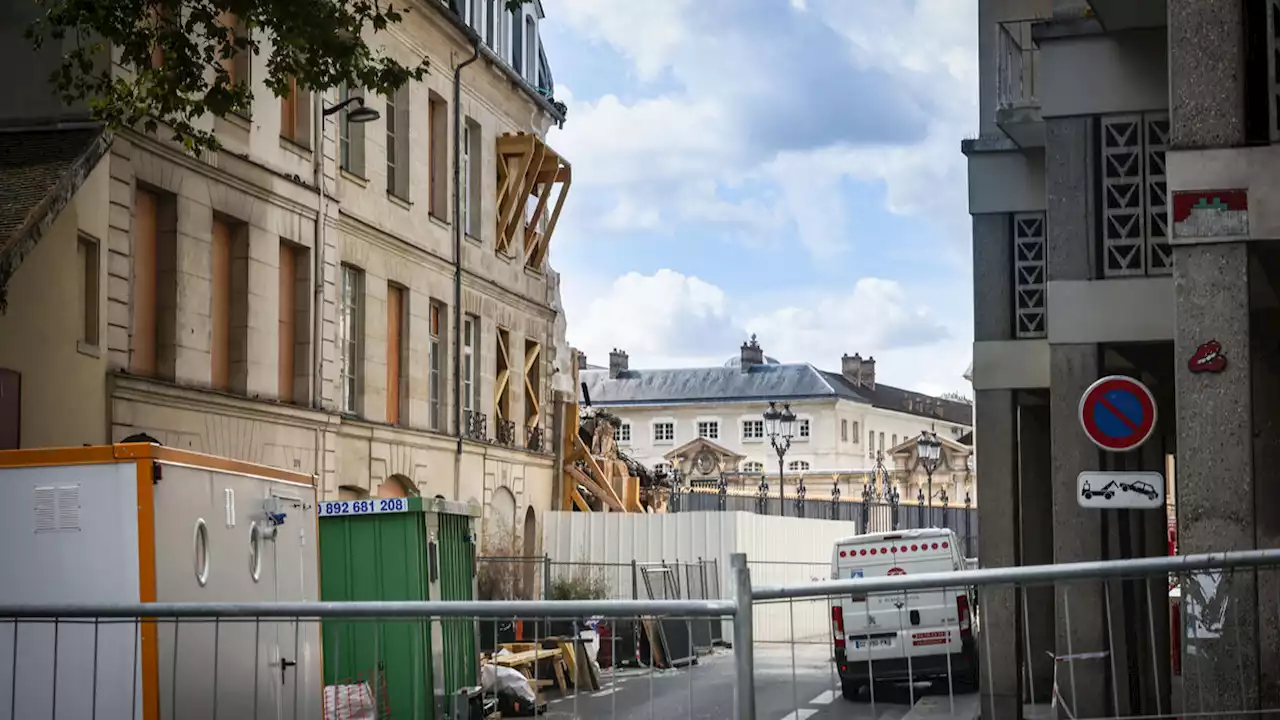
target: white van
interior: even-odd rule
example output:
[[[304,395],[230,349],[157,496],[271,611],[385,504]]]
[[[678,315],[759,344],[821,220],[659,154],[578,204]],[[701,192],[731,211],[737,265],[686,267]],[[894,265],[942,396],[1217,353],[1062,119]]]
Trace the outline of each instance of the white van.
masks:
[[[878,681],[949,680],[956,690],[976,688],[979,667],[973,629],[971,588],[955,588],[878,593],[833,598],[831,609],[835,658],[845,698],[856,699],[861,688]],[[905,530],[856,536],[840,540],[834,545],[831,565],[833,579],[955,572],[967,566],[957,547],[954,531],[934,528]]]

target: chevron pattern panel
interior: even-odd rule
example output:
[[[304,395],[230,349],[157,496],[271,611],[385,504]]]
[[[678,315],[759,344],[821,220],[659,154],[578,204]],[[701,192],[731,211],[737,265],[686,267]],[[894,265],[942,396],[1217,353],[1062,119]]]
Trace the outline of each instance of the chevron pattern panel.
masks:
[[[1170,121],[1167,113],[1148,113],[1143,116],[1145,150],[1144,155],[1144,202],[1147,222],[1146,227],[1147,273],[1151,275],[1171,274],[1173,265],[1172,252],[1170,245],[1168,190],[1165,165],[1170,129]]]
[[[1101,126],[1101,175],[1102,189],[1104,277],[1145,275],[1144,209],[1142,116],[1138,115],[1118,115],[1103,118]]]
[[[1016,332],[1018,338],[1044,338],[1047,332],[1046,301],[1046,237],[1045,216],[1043,212],[1013,214],[1014,270],[1014,293]]]

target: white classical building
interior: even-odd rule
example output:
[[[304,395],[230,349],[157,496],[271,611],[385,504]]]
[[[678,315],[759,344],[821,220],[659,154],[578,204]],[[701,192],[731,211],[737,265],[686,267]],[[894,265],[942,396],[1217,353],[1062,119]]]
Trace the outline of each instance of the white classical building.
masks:
[[[945,489],[956,500],[973,491],[971,464],[972,408],[968,403],[948,400],[877,383],[875,358],[844,355],[840,372],[827,372],[807,363],[784,364],[765,356],[754,335],[735,356],[720,367],[642,370],[630,368],[626,351],[612,351],[608,369],[585,366],[579,374],[590,404],[620,417],[619,446],[636,460],[651,467],[678,467],[685,478],[716,477],[724,473],[750,473],[776,479],[779,465],[762,416],[770,401],[789,404],[796,418],[791,446],[784,459],[786,481],[792,483],[804,478],[810,493],[828,491],[833,480],[863,481],[880,460],[906,496],[914,497],[927,478],[915,460],[915,441],[922,431],[935,432],[943,444],[942,464],[934,475],[935,494]]]

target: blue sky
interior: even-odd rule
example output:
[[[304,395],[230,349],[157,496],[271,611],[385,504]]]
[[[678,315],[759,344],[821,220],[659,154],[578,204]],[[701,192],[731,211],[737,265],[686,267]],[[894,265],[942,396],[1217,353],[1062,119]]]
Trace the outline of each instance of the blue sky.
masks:
[[[540,29],[556,80],[556,96],[569,106],[568,123],[549,140],[574,166],[574,181],[553,242],[551,261],[561,275],[570,342],[600,364],[613,346],[629,351],[633,367],[693,366],[724,362],[754,332],[769,355],[838,370],[841,353],[875,355],[880,381],[930,392],[968,389],[961,375],[970,361],[972,292],[964,162],[958,143],[976,127],[976,0],[543,0],[547,16]]]

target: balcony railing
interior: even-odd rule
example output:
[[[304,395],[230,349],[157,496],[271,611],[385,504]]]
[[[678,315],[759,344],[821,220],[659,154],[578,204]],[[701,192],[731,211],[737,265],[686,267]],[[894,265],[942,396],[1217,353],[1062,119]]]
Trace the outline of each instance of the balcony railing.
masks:
[[[515,430],[516,426],[514,421],[508,420],[500,420],[497,424],[497,436],[496,440],[498,444],[506,446],[514,446],[515,442],[516,434]]]
[[[487,416],[483,413],[468,410],[464,412],[464,420],[465,424],[464,433],[466,438],[479,441],[488,441],[487,422]]]
[[[527,437],[526,448],[532,451],[541,452],[544,450],[545,442],[545,437],[543,429],[539,426],[526,427]]]
[[[1032,37],[1032,27],[1039,19],[1000,22],[997,41],[997,111],[1008,111],[1040,108],[1038,91],[1040,50]]]

